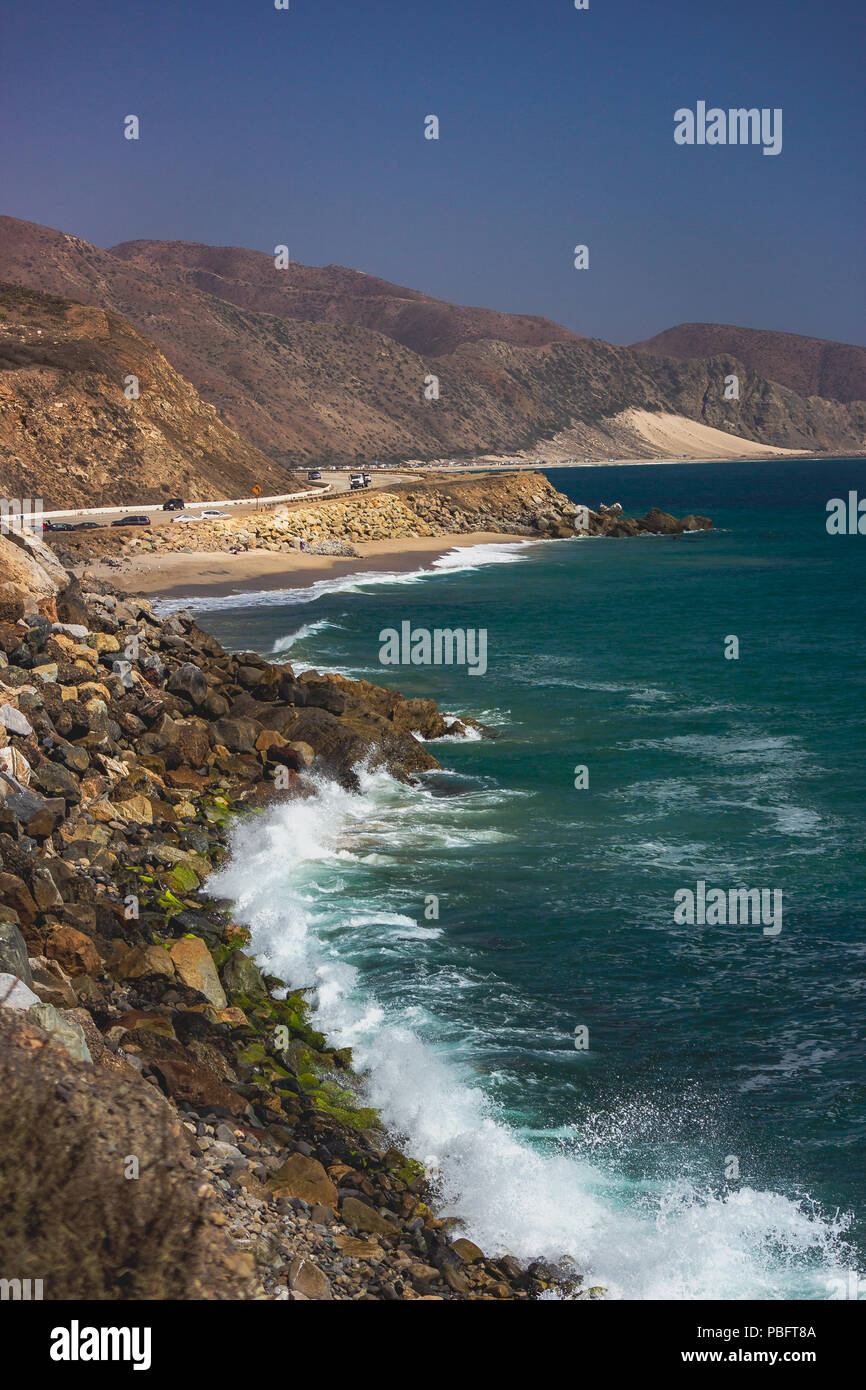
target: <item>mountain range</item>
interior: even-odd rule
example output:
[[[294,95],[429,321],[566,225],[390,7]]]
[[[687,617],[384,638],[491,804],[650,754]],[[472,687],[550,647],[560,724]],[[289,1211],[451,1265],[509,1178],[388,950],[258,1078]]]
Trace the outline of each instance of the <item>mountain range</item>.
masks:
[[[103,311],[110,329],[95,377],[91,368],[94,345],[71,310],[63,354],[68,383],[91,371],[89,391],[104,389],[114,402],[137,351],[168,390],[168,370],[191,385],[189,417],[177,463],[192,480],[213,446],[228,487],[233,468],[271,488],[268,460],[289,470],[323,462],[393,461],[517,453],[565,435],[574,447],[632,456],[655,451],[635,421],[674,418],[729,437],[731,454],[747,444],[819,452],[860,452],[866,442],[866,349],[792,335],[713,325],[682,325],[629,348],[589,339],[547,319],[454,305],[345,267],[275,266],[274,257],[255,251],[170,241],[129,241],[108,250],[38,224],[0,217],[0,281]],[[6,405],[0,417],[0,455],[6,475],[24,446],[20,427],[10,431],[12,403],[28,383],[7,352],[0,363]],[[28,344],[27,373],[41,372],[43,385],[59,367],[35,329]],[[45,467],[50,432],[37,430],[29,446],[33,468]],[[20,335],[25,304],[6,297],[6,331]],[[116,451],[105,475],[134,481]],[[91,429],[80,454],[99,463],[98,436]],[[739,400],[725,400],[724,380],[734,373],[739,379]],[[113,339],[125,354],[123,374],[109,360]],[[142,392],[140,413],[159,413]]]

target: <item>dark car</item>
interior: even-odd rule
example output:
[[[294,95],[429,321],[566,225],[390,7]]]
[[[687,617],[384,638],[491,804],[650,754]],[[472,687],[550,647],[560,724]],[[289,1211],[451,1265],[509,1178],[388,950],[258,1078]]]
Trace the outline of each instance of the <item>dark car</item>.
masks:
[[[115,519],[110,524],[114,527],[131,525],[132,526],[150,526],[151,522],[149,517],[145,515],[132,515],[132,516]]]
[[[98,529],[100,524],[94,521],[85,521],[75,525],[72,529],[79,531],[87,529]]]
[[[162,509],[165,511],[170,511],[183,510],[185,506],[184,500],[180,498],[172,498],[164,502]]]
[[[48,520],[43,522],[43,531],[71,531],[76,528],[72,523],[59,521],[52,521]]]
[[[313,469],[308,472],[308,480],[321,480],[322,476],[321,471],[317,469]]]

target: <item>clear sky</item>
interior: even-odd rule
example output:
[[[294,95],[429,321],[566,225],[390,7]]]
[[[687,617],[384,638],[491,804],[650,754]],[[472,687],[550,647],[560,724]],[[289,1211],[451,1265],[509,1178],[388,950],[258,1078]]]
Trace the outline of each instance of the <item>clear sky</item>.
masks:
[[[864,161],[863,0],[592,0],[584,12],[566,0],[295,0],[284,11],[267,0],[153,0],[137,4],[16,0],[0,20],[3,212],[80,235],[103,247],[132,238],[184,239],[267,250],[286,243],[294,260],[348,265],[453,301],[545,315],[588,335],[629,343],[684,320],[727,322],[862,343],[864,339],[863,207]],[[721,107],[783,108],[783,149],[775,158],[756,147],[679,147],[673,142],[674,111],[703,101]],[[140,141],[122,138],[127,114],[141,118]],[[573,269],[573,247],[590,246],[589,270]],[[424,140],[424,117],[439,116],[440,139]]]

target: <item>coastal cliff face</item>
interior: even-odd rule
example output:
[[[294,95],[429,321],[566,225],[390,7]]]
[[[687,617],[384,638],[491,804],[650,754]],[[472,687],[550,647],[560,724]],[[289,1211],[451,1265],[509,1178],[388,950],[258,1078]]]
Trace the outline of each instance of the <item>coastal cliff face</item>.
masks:
[[[282,992],[246,952],[250,931],[204,885],[226,856],[231,823],[289,797],[314,795],[318,778],[332,777],[352,788],[360,761],[405,779],[439,764],[412,732],[432,737],[463,727],[443,719],[434,703],[372,685],[271,664],[252,653],[229,655],[185,614],[159,620],[147,604],[97,587],[85,592],[55,567],[45,570],[40,594],[22,586],[21,550],[0,537],[0,1187],[7,1196],[3,1226],[4,1266],[21,1278],[45,1279],[45,1298],[528,1299],[555,1285],[586,1298],[577,1271],[485,1254],[434,1213],[435,1195],[422,1168],[397,1149],[365,1102],[348,1050],[333,1050],[312,1024],[305,989]]]
[[[346,463],[514,454],[576,427],[622,436],[625,457],[643,456],[648,446],[617,427],[623,413],[633,409],[680,415],[730,434],[732,454],[738,439],[809,452],[858,452],[866,448],[866,402],[804,394],[759,373],[751,358],[715,339],[708,357],[660,356],[577,336],[544,320],[448,305],[339,267],[274,269],[272,259],[249,251],[161,243],[128,243],[113,254],[52,229],[1,218],[0,276],[14,283],[64,296],[125,317],[149,336],[173,366],[251,445],[290,469],[322,462]],[[725,378],[734,373],[740,380],[739,400],[725,399]],[[425,384],[436,378],[437,399],[426,399]],[[835,386],[835,376],[818,374],[820,382]]]
[[[176,496],[191,500],[250,496],[255,484],[271,496],[304,486],[232,431],[150,342],[115,313],[0,284],[0,489],[9,497],[42,497],[46,509],[150,501]],[[136,399],[125,395],[132,377],[135,381]]]

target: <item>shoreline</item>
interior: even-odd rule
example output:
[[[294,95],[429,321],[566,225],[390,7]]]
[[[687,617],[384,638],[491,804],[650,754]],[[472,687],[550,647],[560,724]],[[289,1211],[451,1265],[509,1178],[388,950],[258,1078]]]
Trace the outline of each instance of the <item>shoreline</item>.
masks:
[[[278,552],[254,550],[240,552],[204,551],[150,555],[124,562],[118,569],[104,563],[76,566],[76,571],[107,582],[126,593],[159,601],[226,596],[270,590],[307,588],[324,579],[374,572],[406,573],[434,566],[434,562],[455,549],[494,544],[512,544],[530,541],[534,538],[512,533],[479,531],[395,540],[379,540],[356,543],[357,557],[316,555],[305,551]]]

